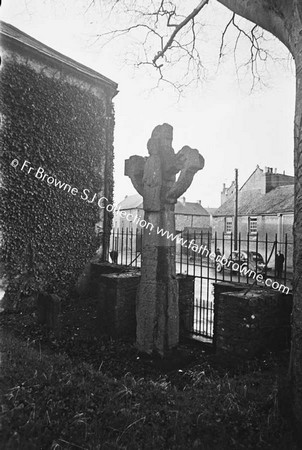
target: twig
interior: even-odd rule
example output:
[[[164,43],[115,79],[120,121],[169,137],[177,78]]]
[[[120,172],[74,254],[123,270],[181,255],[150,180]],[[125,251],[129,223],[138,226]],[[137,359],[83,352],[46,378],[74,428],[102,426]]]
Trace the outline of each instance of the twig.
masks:
[[[167,42],[164,46],[161,51],[158,52],[155,56],[152,61],[155,66],[157,66],[157,60],[164,55],[166,51],[170,48],[173,43],[174,40],[179,31],[187,25],[189,21],[193,20],[194,18],[208,2],[210,0],[202,0],[199,4],[182,22],[176,26],[175,25],[175,29],[171,35]]]

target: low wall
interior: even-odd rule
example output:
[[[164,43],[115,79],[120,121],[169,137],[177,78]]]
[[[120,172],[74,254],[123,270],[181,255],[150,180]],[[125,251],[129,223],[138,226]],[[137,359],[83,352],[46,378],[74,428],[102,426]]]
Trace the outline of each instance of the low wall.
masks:
[[[98,283],[97,308],[97,328],[100,334],[105,334],[114,337],[122,338],[123,337],[135,337],[136,329],[136,294],[140,280],[140,274],[134,273],[108,273],[100,276]]]
[[[290,343],[290,323],[292,307],[292,295],[287,295],[271,290],[255,288],[246,293],[246,286],[238,286],[231,291],[230,286],[216,286],[220,283],[215,284],[215,285],[215,345],[217,354],[225,354],[232,358],[251,358],[262,354],[268,351],[279,351],[289,347]]]
[[[105,334],[117,338],[125,338],[123,337],[135,338],[136,330],[136,295],[140,280],[140,275],[139,271],[130,271],[119,273],[102,273],[102,268],[100,267],[94,270],[95,275],[94,280],[94,292],[97,303],[97,328],[100,334]],[[179,284],[179,307],[180,337],[184,337],[190,334],[193,329],[194,311],[194,277],[179,275],[177,277]]]
[[[215,350],[217,346],[216,337],[217,339],[217,328],[218,308],[220,296],[220,295],[225,292],[236,292],[245,291],[252,286],[245,283],[237,283],[225,281],[220,281],[222,282],[217,282],[213,283],[214,289],[214,311],[213,334],[213,345]]]
[[[193,332],[194,318],[194,276],[176,275],[179,283],[179,326],[180,338],[190,337],[191,333]]]

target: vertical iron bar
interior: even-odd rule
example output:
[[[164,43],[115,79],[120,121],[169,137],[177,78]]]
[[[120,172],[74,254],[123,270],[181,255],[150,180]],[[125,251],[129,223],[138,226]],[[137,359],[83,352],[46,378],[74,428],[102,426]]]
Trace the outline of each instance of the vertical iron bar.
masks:
[[[124,263],[123,258],[123,254],[124,248],[123,250],[124,242],[124,230],[122,227],[121,238],[121,262],[122,266]]]
[[[278,242],[277,233],[275,235],[275,281],[277,278],[276,264],[277,250]]]
[[[238,169],[235,169],[235,204],[234,223],[234,250],[236,251],[238,247],[237,248],[238,230]]]
[[[206,336],[209,336],[208,330],[209,320],[209,298],[210,280],[210,259],[211,258],[207,257],[207,283],[206,292],[207,290],[206,304],[205,309],[206,307],[206,328],[205,333],[206,331]],[[208,240],[207,238],[208,244],[208,249],[210,252],[210,234],[208,231]]]
[[[128,263],[128,228],[127,226],[126,231],[125,237],[126,243],[126,266]]]
[[[233,246],[233,235],[231,232],[231,241],[230,239],[231,245],[230,256],[232,260]],[[230,264],[230,280],[232,283],[233,279],[232,268],[232,264]]]
[[[249,255],[250,247],[250,234],[248,230],[247,235],[247,252]],[[246,281],[248,285],[249,282],[248,271],[246,275]],[[249,259],[247,262],[247,267],[249,270]]]
[[[120,256],[119,247],[119,237],[120,231],[118,227],[117,231],[116,236],[115,240],[116,238],[116,249],[118,253],[118,260]],[[121,265],[121,262],[120,263]]]
[[[131,228],[130,233],[130,258],[131,262],[132,262],[134,258],[133,257],[133,228]]]
[[[268,237],[266,232],[265,243],[265,278],[267,278],[267,272],[268,266],[267,268],[268,263],[267,259],[268,259],[267,253],[268,249]]]
[[[109,251],[114,251],[115,249],[115,231],[113,228],[112,232],[111,237],[112,238],[110,244],[110,248],[111,250]]]
[[[183,247],[180,243],[180,273],[182,273],[182,265],[183,251]],[[180,235],[181,239],[180,241],[182,244],[183,240],[182,242],[183,236],[183,231],[181,231]]]
[[[285,258],[284,273],[284,284],[286,287],[287,275],[287,247],[288,243],[287,238],[287,232],[285,235],[285,256],[284,254]]]
[[[187,268],[186,272],[188,276],[189,273],[189,250],[188,246],[189,240],[189,231],[187,231],[187,240],[186,244],[187,248],[187,255],[186,262]]]
[[[217,248],[217,232],[215,231],[214,239],[214,243],[215,251],[214,249],[215,255],[214,268],[215,282],[217,282],[217,267],[216,260],[217,254],[216,256]]]
[[[259,244],[258,240],[259,240],[258,236],[258,232],[257,231],[256,240],[256,277],[258,274],[258,254]],[[256,285],[257,283],[257,278],[256,280]]]
[[[241,234],[239,231],[238,240],[239,244],[238,248],[239,262],[238,278],[238,282],[242,281],[241,280],[241,274],[240,270],[241,262]]]
[[[203,295],[203,255],[201,252],[200,276],[200,280],[199,299],[199,305],[198,303],[198,299],[195,300],[197,300],[198,308],[198,317],[199,319],[197,324],[198,328],[199,334],[201,334],[202,320],[203,319],[202,315]],[[201,230],[201,240],[202,244],[200,245],[204,245],[203,242],[203,233]]]
[[[136,227],[135,232],[135,254],[136,258],[135,263],[135,267],[137,267],[138,253],[138,230]]]
[[[196,267],[196,253],[194,250],[193,263],[193,275],[195,279]],[[194,230],[194,245],[196,245],[196,233]]]
[[[224,232],[223,230],[222,239],[222,255],[224,258],[225,254],[225,238],[224,240],[225,236]],[[222,278],[224,282],[225,279],[225,274],[224,265],[222,268]]]

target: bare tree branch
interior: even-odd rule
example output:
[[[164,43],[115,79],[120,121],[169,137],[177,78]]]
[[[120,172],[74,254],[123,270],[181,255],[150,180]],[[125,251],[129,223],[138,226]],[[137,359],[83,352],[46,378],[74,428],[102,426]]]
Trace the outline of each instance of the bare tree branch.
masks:
[[[147,1],[131,0],[111,0],[111,6],[119,13],[116,8],[120,7],[129,22],[129,26],[107,32],[97,35],[97,40],[104,37],[109,38],[103,45],[107,44],[113,39],[132,32],[135,39],[139,46],[131,56],[132,62],[136,67],[146,66],[154,66],[158,71],[160,81],[173,82],[178,92],[182,86],[186,86],[194,82],[199,83],[205,76],[205,57],[199,53],[203,47],[199,45],[198,39],[201,29],[205,25],[197,21],[197,16],[209,2],[209,0],[203,0],[192,10],[187,13],[188,5],[172,0],[151,0]],[[234,12],[223,29],[219,51],[219,61],[223,58],[227,34],[233,29],[236,34],[232,36],[235,66],[237,75],[242,68],[250,67],[253,79],[252,88],[261,81],[260,72],[260,63],[266,62],[269,56],[265,43],[264,32],[259,30],[256,26],[251,27],[246,22],[242,23]],[[237,49],[241,43],[245,46],[245,41],[249,43],[248,60],[237,62]],[[181,73],[178,69],[176,77],[176,72],[169,71],[174,65],[183,68]]]
[[[167,42],[162,49],[162,50],[157,53],[157,54],[153,59],[153,63],[156,67],[157,66],[157,62],[159,58],[163,56],[165,53],[171,46],[176,36],[182,28],[184,28],[201,10],[208,2],[210,0],[202,0],[196,8],[182,21],[179,25],[175,26],[175,30],[173,32]]]
[[[264,49],[261,45],[261,41],[265,41],[264,36],[264,30],[260,31],[256,24],[247,32],[243,28],[239,26],[235,19],[236,19],[236,15],[234,12],[231,18],[225,27],[222,33],[221,42],[219,53],[219,61],[223,56],[223,51],[225,44],[225,38],[231,24],[238,32],[234,45],[234,58],[236,70],[237,74],[242,66],[250,66],[252,75],[252,85],[251,90],[253,90],[256,84],[261,82],[261,77],[258,68],[258,62],[260,61],[265,62],[269,56],[268,51]],[[238,66],[236,57],[238,44],[241,36],[245,37],[248,41],[250,45],[250,57],[245,63],[240,66]]]
[[[235,13],[232,16],[232,17],[225,27],[222,34],[221,43],[219,53],[219,59],[221,59],[223,55],[222,53],[224,45],[224,39],[226,34],[229,27],[233,22],[234,21]]]

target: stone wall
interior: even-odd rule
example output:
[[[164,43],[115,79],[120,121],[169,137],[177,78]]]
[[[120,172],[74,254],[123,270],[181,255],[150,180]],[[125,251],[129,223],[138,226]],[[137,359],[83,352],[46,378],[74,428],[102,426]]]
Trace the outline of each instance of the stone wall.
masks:
[[[194,276],[176,275],[179,283],[179,320],[180,324],[179,328],[180,334],[180,338],[189,337],[193,330],[194,320]]]
[[[214,315],[215,319],[214,328],[216,353],[223,355],[227,355],[231,358],[251,358],[262,354],[267,351],[278,351],[289,347],[290,343],[290,321],[292,306],[292,297],[290,294],[286,295],[272,290],[258,289],[253,289],[247,292],[244,286],[234,286],[233,293],[231,286],[219,286],[218,282],[215,286],[215,292]]]
[[[175,226],[176,230],[182,231],[186,228],[201,228],[199,229],[211,227],[210,226],[210,215],[206,216],[201,216],[185,214],[175,214]]]
[[[108,335],[117,338],[135,338],[136,324],[136,295],[140,280],[140,273],[137,271],[129,271],[122,273],[100,273],[102,265],[101,267],[93,269],[100,274],[94,278],[94,295],[97,301],[97,328],[99,333]],[[194,309],[194,277],[179,275],[177,277],[179,284],[179,307],[180,337],[188,337],[193,329]]]
[[[100,334],[105,334],[116,338],[131,337],[135,338],[136,324],[136,294],[140,280],[140,275],[136,273],[112,273],[108,274],[104,274],[100,277],[98,293],[97,310],[97,328]]]
[[[242,291],[245,292],[249,287],[250,289],[250,285],[243,283],[235,283],[224,281],[220,282],[213,283],[214,289],[214,311],[213,334],[213,345],[216,350],[217,345],[216,341],[217,337],[217,325],[218,309],[219,301],[221,297],[221,295],[225,292],[238,292]]]

